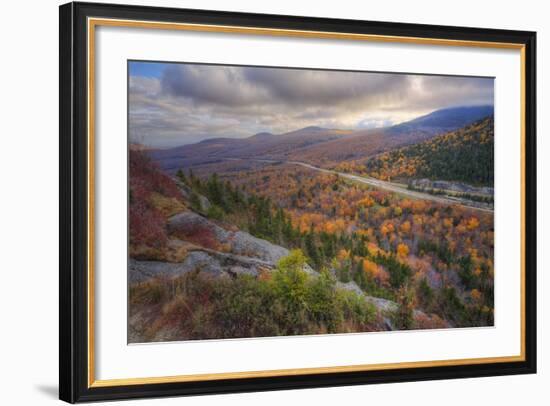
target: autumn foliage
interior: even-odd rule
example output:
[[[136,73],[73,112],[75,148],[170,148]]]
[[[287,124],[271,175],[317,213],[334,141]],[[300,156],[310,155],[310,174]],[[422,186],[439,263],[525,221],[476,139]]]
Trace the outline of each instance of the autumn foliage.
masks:
[[[129,212],[130,244],[134,246],[146,246],[160,249],[167,241],[165,226],[166,219],[161,208],[154,202],[159,195],[164,197],[178,199],[180,195],[176,185],[172,179],[161,171],[157,167],[144,152],[130,149],[129,160]]]
[[[388,299],[399,306],[390,319],[399,329],[481,326],[492,325],[494,320],[494,233],[492,213],[465,207],[412,199],[292,164],[226,162],[212,166],[204,165],[195,172],[182,170],[173,178],[159,170],[143,151],[130,151],[129,218],[131,255],[138,259],[156,259],[174,243],[188,243],[206,249],[224,251],[223,242],[218,241],[211,229],[191,226],[168,237],[166,223],[170,216],[183,210],[191,210],[229,229],[241,230],[292,250],[292,257],[278,264],[277,273],[261,273],[256,279],[236,278],[234,284],[209,280],[182,278],[178,283],[205,289],[200,292],[186,290],[176,294],[158,280],[134,289],[132,298],[137,306],[149,305],[144,295],[159,291],[163,295],[157,304],[163,308],[158,323],[170,324],[186,319],[185,334],[218,337],[231,337],[308,332],[362,331],[357,329],[381,328],[368,307],[355,296],[347,296],[334,290],[337,283],[353,283],[367,296]],[[315,284],[296,270],[306,264],[321,276]],[[189,308],[189,303],[203,303],[206,314]],[[246,297],[241,294],[246,291],[255,296]],[[228,322],[241,323],[239,329]],[[185,198],[180,187],[185,188]]]
[[[290,217],[298,238],[286,242],[287,246],[302,248],[314,269],[332,269],[342,282],[354,281],[370,295],[399,300],[399,290],[404,286],[413,294],[415,303],[427,312],[456,325],[492,325],[493,289],[493,217],[491,213],[476,210],[457,205],[446,205],[424,200],[415,200],[354,183],[330,174],[324,174],[290,165],[266,165],[262,168],[249,172],[229,173],[220,177],[228,179],[247,193],[260,195],[270,199],[275,207],[282,208]],[[424,324],[439,323],[430,319]]]
[[[339,169],[345,169],[349,172],[360,173],[386,181],[415,178],[428,178],[441,180],[458,181],[479,185],[492,186],[494,178],[494,153],[493,149],[494,139],[494,125],[493,118],[489,117],[464,128],[441,135],[420,143],[392,150],[366,160],[340,164]]]

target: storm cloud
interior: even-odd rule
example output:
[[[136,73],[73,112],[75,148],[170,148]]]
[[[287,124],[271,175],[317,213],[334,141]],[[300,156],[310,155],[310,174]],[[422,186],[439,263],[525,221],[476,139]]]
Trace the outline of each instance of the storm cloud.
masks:
[[[181,145],[215,137],[246,137],[262,131],[281,133],[312,125],[331,128],[354,129],[392,125],[441,108],[456,106],[493,104],[493,78],[480,78],[296,69],[185,64],[163,64],[158,70],[158,74],[147,76],[129,73],[130,141],[158,147]],[[133,62],[130,64],[143,64],[148,62]]]

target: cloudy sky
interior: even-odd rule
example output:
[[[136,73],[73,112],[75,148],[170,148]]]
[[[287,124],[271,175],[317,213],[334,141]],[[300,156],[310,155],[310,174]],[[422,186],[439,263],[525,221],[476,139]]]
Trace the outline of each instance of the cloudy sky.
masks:
[[[129,128],[131,141],[154,147],[168,147],[192,143],[215,137],[247,137],[259,132],[283,133],[309,126],[345,129],[358,129],[382,127],[405,121],[441,108],[472,105],[493,105],[493,79],[483,78],[311,70],[144,62],[129,62]]]

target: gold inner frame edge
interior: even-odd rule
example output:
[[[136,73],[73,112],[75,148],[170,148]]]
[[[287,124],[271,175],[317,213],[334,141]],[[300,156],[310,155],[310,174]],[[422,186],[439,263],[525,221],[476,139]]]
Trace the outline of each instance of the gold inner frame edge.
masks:
[[[514,362],[521,362],[526,360],[525,301],[525,140],[526,135],[525,118],[526,101],[525,92],[525,45],[517,43],[459,40],[447,39],[347,33],[219,25],[176,23],[100,18],[87,18],[87,36],[88,126],[88,268],[87,272],[88,314],[88,387],[92,388],[135,385],[252,378],[257,378],[350,372],[389,370],[403,368],[419,368]],[[236,34],[348,40],[443,46],[454,46],[520,50],[520,72],[521,96],[520,106],[521,170],[521,232],[520,307],[520,335],[521,347],[519,355],[511,356],[424,361],[303,368],[256,371],[228,372],[152,377],[128,378],[95,380],[95,339],[94,335],[95,317],[94,313],[95,301],[94,255],[95,223],[94,211],[95,181],[95,32],[96,26],[122,27],[203,32],[232,33]]]

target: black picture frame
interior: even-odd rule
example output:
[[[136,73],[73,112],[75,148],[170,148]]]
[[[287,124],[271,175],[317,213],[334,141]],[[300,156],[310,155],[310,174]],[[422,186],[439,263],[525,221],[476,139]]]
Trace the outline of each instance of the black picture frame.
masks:
[[[75,402],[185,395],[229,393],[412,381],[536,373],[536,91],[536,32],[333,19],[135,6],[85,3],[68,3],[60,7],[60,90],[59,120],[60,124],[60,207],[59,298],[60,334],[59,349],[60,355],[59,398],[68,402]],[[524,102],[525,190],[524,203],[525,253],[524,257],[525,279],[524,360],[513,362],[408,368],[354,372],[316,373],[312,374],[186,382],[156,383],[94,387],[89,385],[88,372],[88,300],[89,288],[86,276],[88,263],[88,239],[87,138],[88,113],[87,106],[87,20],[93,17],[264,28],[405,37],[518,44],[523,46],[525,61]]]

